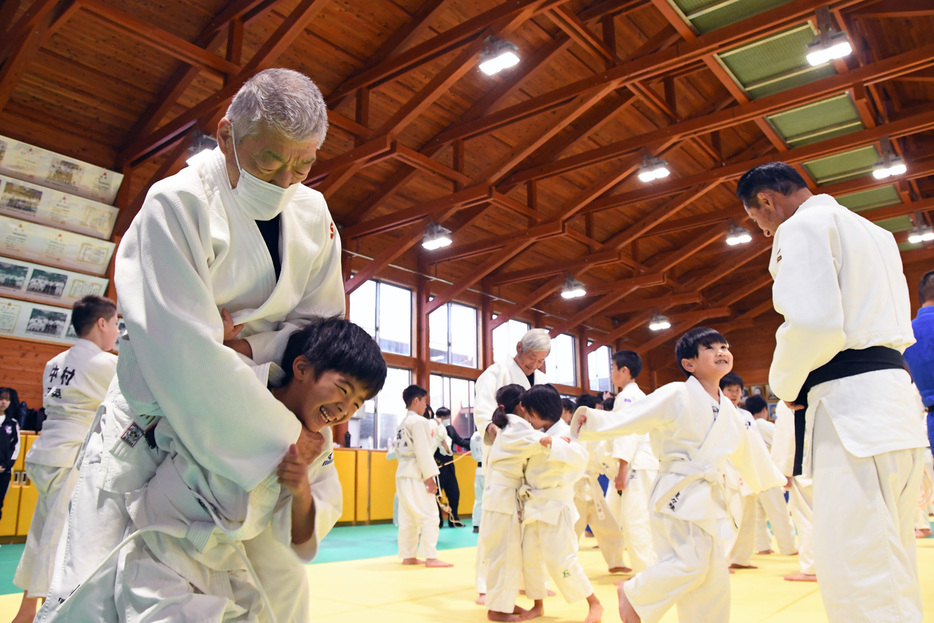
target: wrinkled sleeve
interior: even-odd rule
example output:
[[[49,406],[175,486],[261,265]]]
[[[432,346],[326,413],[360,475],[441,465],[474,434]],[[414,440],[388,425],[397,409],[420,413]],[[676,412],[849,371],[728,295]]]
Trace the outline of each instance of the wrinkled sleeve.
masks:
[[[259,363],[271,362],[278,363],[282,361],[289,336],[307,322],[315,318],[345,315],[345,297],[341,266],[341,248],[340,237],[335,235],[333,239],[328,240],[317,261],[316,269],[312,271],[316,276],[306,289],[301,299],[280,325],[276,331],[256,333],[245,338],[250,344],[254,360]]]
[[[834,220],[828,216],[821,218],[791,218],[779,228],[779,238],[775,241],[780,257],[774,269],[773,299],[775,310],[785,318],[776,333],[776,346],[769,374],[770,387],[781,400],[794,401],[802,387],[809,372],[826,363],[845,346],[843,303],[838,280],[841,252],[839,237]]]
[[[745,426],[741,415],[735,413],[736,425],[741,431],[741,442],[734,453],[727,456],[742,477],[745,484],[755,493],[775,487],[783,486],[786,480],[772,460],[769,452],[755,426],[749,427]],[[720,417],[730,416],[722,411]]]
[[[480,431],[484,433],[491,422],[493,413],[497,407],[496,398],[496,393],[499,388],[499,379],[495,368],[491,367],[482,373],[475,383],[475,393],[474,416],[476,430]]]
[[[433,426],[429,421],[419,417],[415,424],[410,431],[413,441],[416,462],[423,480],[437,476],[439,471],[433,457],[433,445],[431,433]]]
[[[208,260],[210,237],[207,227],[207,215],[195,213],[204,198],[152,191],[120,245],[115,279],[134,361],[117,361],[138,369],[131,377],[141,376],[144,387],[133,385],[134,398],[147,391],[194,458],[204,469],[225,477],[248,491],[273,472],[292,443],[298,439],[301,427],[296,417],[277,401],[234,351],[222,345],[223,328],[212,290]]]
[[[342,514],[342,490],[337,471],[332,459],[328,465],[311,470],[309,474],[310,485],[315,511],[315,524],[313,536],[304,543],[298,544],[292,543],[292,549],[303,561],[310,562],[316,556],[320,543],[335,525]]]
[[[587,465],[589,457],[587,451],[577,442],[568,442],[563,439],[553,436],[551,448],[548,454],[548,460],[561,463],[566,466],[567,471],[579,471],[583,472]]]
[[[575,412],[570,425],[573,439],[579,439],[583,441],[612,439],[623,435],[647,433],[652,430],[667,423],[673,418],[673,414],[683,410],[684,401],[683,384],[673,383],[662,387],[623,410],[615,412],[607,412],[586,407],[579,407]],[[580,422],[585,415],[586,421],[582,426]]]
[[[776,408],[776,419],[773,439],[770,453],[773,461],[782,474],[789,477],[793,475],[793,469],[795,445],[794,414],[783,403],[779,403]]]

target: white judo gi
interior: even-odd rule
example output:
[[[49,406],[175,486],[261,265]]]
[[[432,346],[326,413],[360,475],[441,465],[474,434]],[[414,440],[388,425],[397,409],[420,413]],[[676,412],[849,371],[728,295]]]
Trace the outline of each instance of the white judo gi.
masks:
[[[35,597],[45,596],[48,591],[57,548],[68,513],[68,504],[77,480],[76,458],[96,413],[116,372],[117,356],[105,351],[92,341],[80,338],[74,346],[51,359],[45,366],[43,378],[43,405],[46,415],[41,434],[33,443],[25,458],[26,472],[39,493],[23,553],[14,577],[14,584]]]
[[[797,534],[800,572],[804,574],[815,575],[813,528],[813,486],[810,478],[802,476],[793,476],[795,448],[795,427],[794,414],[782,401],[776,405],[776,418],[771,448],[771,454],[773,461],[782,473],[792,481],[789,490],[789,507]]]
[[[494,363],[480,375],[475,383],[474,421],[477,431],[484,436],[493,414],[497,407],[496,394],[499,389],[510,384],[517,384],[528,390],[531,386],[528,378],[513,358],[506,361]],[[476,588],[479,593],[486,593],[486,571],[485,546],[481,532],[477,542],[476,557]],[[484,487],[488,480],[487,457],[490,445],[484,442],[481,446],[482,456],[479,461],[483,464]],[[536,369],[532,376],[535,385],[547,383],[547,375]],[[473,517],[474,526],[482,517],[482,513]]]
[[[611,458],[627,462],[627,486],[620,492],[616,488],[612,477],[605,496],[607,503],[619,526],[625,547],[628,551],[632,569],[638,573],[656,561],[649,522],[648,504],[650,491],[657,474],[659,464],[652,451],[648,436],[634,434],[612,439]],[[626,385],[615,398],[613,412],[622,411],[634,402],[646,396],[634,381]]]
[[[579,539],[588,525],[596,538],[601,553],[610,569],[624,567],[624,545],[623,534],[616,518],[612,512],[598,480],[599,475],[605,475],[610,481],[608,491],[613,488],[613,480],[618,470],[618,462],[612,457],[612,441],[588,441],[581,444],[588,453],[588,461],[584,475],[574,486],[574,501],[578,516],[574,528]]]
[[[583,439],[596,440],[636,433],[648,433],[654,454],[661,461],[650,499],[650,521],[658,561],[623,585],[628,599],[644,623],[656,623],[676,603],[681,623],[704,623],[729,620],[730,590],[725,544],[735,534],[738,509],[729,507],[725,478],[727,461],[731,462],[752,490],[760,490],[781,484],[784,479],[773,464],[758,433],[747,429],[732,404],[721,392],[719,404],[715,403],[696,379],[691,376],[687,381],[667,384],[619,413],[608,413],[592,409],[578,409],[571,423],[572,433]],[[581,414],[586,414],[586,423],[580,428]]]
[[[474,527],[479,527],[482,514],[482,500],[484,489],[484,477],[483,456],[484,452],[483,435],[482,431],[476,430],[470,438],[470,452],[473,459],[478,465],[475,471],[474,491],[475,499],[472,511],[472,522]]]
[[[776,541],[779,553],[783,555],[794,555],[797,551],[794,530],[782,487],[775,487],[759,493],[757,497],[755,547],[756,551],[770,550],[772,541],[769,531],[769,524]],[[755,424],[767,448],[771,451],[775,432],[775,424],[765,419],[755,418]]]
[[[435,496],[428,492],[425,481],[438,475],[439,471],[433,456],[438,443],[437,428],[433,422],[411,411],[407,411],[397,429],[394,445],[398,462],[395,479],[398,496],[398,542],[399,556],[404,559],[417,557],[419,553],[424,557],[430,559],[438,557],[436,549],[439,532],[438,507]]]
[[[911,623],[922,620],[913,526],[926,435],[920,398],[905,370],[890,369],[869,372],[818,384],[809,391],[804,451],[804,475],[813,474],[816,567],[824,604],[831,622]],[[769,376],[771,390],[782,400],[794,402],[808,374],[844,350],[883,346],[901,351],[914,342],[908,293],[898,248],[892,234],[843,207],[827,194],[810,197],[776,230],[770,263],[774,307],[785,319],[776,334],[776,348]],[[834,521],[842,511],[848,519],[844,522]]]
[[[483,503],[483,516],[481,521],[480,536],[485,545],[488,568],[487,574],[486,609],[499,612],[512,613],[518,596],[522,567],[521,534],[520,526],[521,516],[520,490],[524,483],[523,476],[528,459],[532,456],[546,453],[546,449],[538,442],[545,436],[542,432],[534,430],[529,422],[519,416],[508,414],[509,423],[504,429],[499,431],[488,452],[489,465]]]
[[[127,495],[143,488],[166,458],[176,454],[193,459],[192,470],[177,475],[191,491],[215,498],[213,492],[197,491],[207,473],[234,502],[212,509],[234,523],[245,520],[254,490],[266,506],[275,507],[280,494],[275,472],[289,448],[299,437],[302,423],[266,389],[264,369],[281,360],[288,337],[301,322],[316,317],[344,314],[339,238],[321,194],[302,185],[281,210],[281,273],[277,281],[271,257],[255,220],[268,220],[277,214],[239,202],[231,190],[223,154],[217,149],[196,155],[181,172],[154,185],[122,241],[115,264],[115,283],[128,332],[121,338],[117,374],[88,437],[66,530],[48,598],[37,620],[51,620],[51,614],[123,538],[141,526],[128,514]],[[81,592],[80,604],[69,603],[72,620],[117,621],[114,597],[115,565],[110,564],[98,585],[100,593]],[[252,348],[254,367],[224,345],[220,308],[229,309]],[[174,599],[191,601],[175,621],[207,620],[201,612],[200,590],[192,586],[188,595],[176,595]],[[275,562],[258,550],[257,569],[275,570]],[[119,616],[144,621],[146,612],[124,611]],[[148,429],[157,446],[152,449],[144,435]],[[159,589],[153,588],[152,601],[160,601]],[[266,586],[274,595],[280,584]]]
[[[552,438],[552,446],[544,453],[531,456],[524,474],[529,490],[523,506],[521,548],[526,596],[536,601],[547,597],[547,576],[550,576],[566,601],[571,602],[586,598],[594,592],[592,586],[578,561],[578,539],[573,527],[577,512],[573,502],[573,487],[582,475],[587,463],[587,453],[577,441],[569,443],[559,438],[570,436],[570,427],[560,419],[544,433]]]
[[[728,494],[736,496],[738,504],[741,508],[741,516],[737,532],[729,551],[729,562],[733,565],[750,566],[755,542],[756,528],[757,495],[751,488],[747,486],[738,474],[734,474],[733,478],[727,480],[736,480],[740,484],[736,489],[728,490]],[[741,417],[747,430],[758,434],[758,428],[751,413],[744,409],[737,407],[736,411]],[[727,469],[733,469],[729,465]]]

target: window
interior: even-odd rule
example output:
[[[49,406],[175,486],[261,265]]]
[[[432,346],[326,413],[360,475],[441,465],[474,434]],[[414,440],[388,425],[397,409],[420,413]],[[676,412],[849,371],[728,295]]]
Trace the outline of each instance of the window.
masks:
[[[588,354],[588,365],[589,387],[591,391],[614,391],[610,377],[610,368],[611,352],[609,346],[602,346]]]
[[[391,285],[383,282],[370,280],[364,283],[350,295],[350,320],[364,328],[379,344],[382,351],[404,355],[411,355],[412,294],[411,290]]]
[[[402,398],[402,391],[411,384],[411,370],[390,367],[387,371],[387,376],[383,388],[376,397],[366,402],[350,421],[348,426],[353,446],[371,449],[387,449],[395,434],[396,429],[406,411]]]
[[[451,421],[457,431],[462,437],[469,438],[475,430],[473,415],[473,402],[475,394],[475,383],[471,380],[432,374],[430,378],[430,403],[435,410],[442,406],[448,407],[451,411]]]
[[[455,303],[448,303],[429,314],[429,344],[431,361],[476,368],[478,359],[477,320],[477,312],[475,308]]]
[[[550,381],[555,383],[573,386],[577,386],[577,378],[575,344],[575,338],[567,334],[561,334],[551,340],[551,351],[545,362],[545,369]]]
[[[502,362],[514,357],[516,353],[515,345],[519,342],[526,332],[530,331],[531,326],[527,323],[510,319],[505,323],[497,327],[492,331],[493,345],[493,357],[495,362]]]

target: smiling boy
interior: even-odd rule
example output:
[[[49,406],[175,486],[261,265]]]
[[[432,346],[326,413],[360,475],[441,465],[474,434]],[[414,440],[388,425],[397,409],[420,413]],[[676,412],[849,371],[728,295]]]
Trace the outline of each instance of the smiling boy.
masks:
[[[610,413],[579,407],[571,423],[572,434],[583,440],[607,439],[634,433],[647,433],[660,465],[650,502],[650,522],[658,561],[618,588],[620,617],[624,623],[656,623],[675,604],[681,622],[729,621],[730,591],[725,544],[735,533],[736,525],[725,495],[725,463],[730,459],[752,489],[757,490],[782,484],[784,479],[770,460],[760,437],[747,435],[746,429],[731,402],[719,390],[719,380],[732,369],[733,358],[725,337],[710,328],[695,328],[681,337],[676,346],[676,361],[689,380],[666,385],[620,412]]]

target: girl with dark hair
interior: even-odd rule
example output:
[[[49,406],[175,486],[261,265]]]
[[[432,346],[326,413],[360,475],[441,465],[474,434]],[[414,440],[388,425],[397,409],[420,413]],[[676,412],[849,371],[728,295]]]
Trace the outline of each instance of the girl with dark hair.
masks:
[[[546,452],[546,448],[539,443],[545,436],[519,415],[523,388],[515,383],[499,388],[496,394],[497,407],[492,416],[492,421],[499,430],[492,441],[487,433],[485,443],[492,443],[488,459],[489,477],[484,494],[480,538],[484,544],[488,566],[486,603],[488,619],[492,621],[519,621],[526,611],[514,604],[518,596],[521,559],[520,508],[517,494],[524,483],[523,476],[529,457]]]

